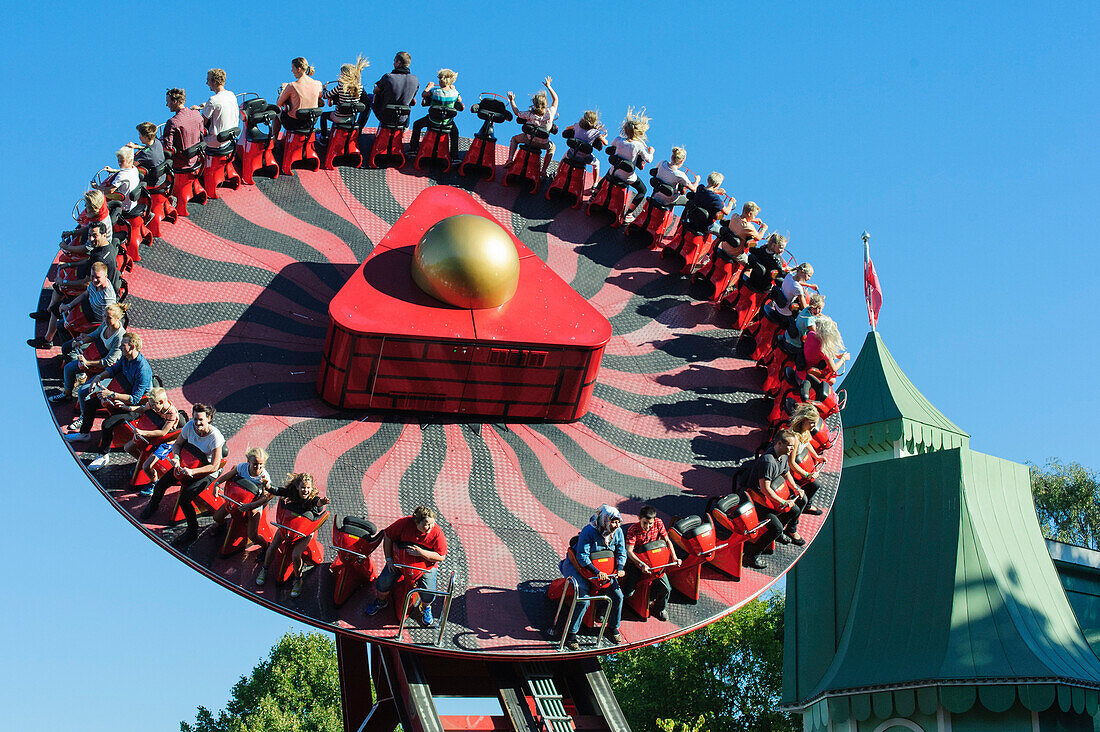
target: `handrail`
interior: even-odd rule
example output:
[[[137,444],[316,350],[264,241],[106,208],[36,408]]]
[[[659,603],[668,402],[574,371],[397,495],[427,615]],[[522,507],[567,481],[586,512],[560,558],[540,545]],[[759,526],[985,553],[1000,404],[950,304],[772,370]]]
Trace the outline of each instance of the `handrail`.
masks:
[[[584,600],[590,602],[602,602],[606,603],[600,629],[597,636],[596,644],[597,648],[602,641],[611,609],[611,598],[604,595],[586,596],[581,596],[578,583],[574,577],[566,577],[568,585],[573,588],[572,599],[569,612],[566,617],[558,647],[559,652],[563,651],[568,635],[567,630],[573,617],[578,600]],[[558,607],[551,628],[551,633],[556,632],[557,624],[567,591],[563,591],[559,599]]]
[[[448,619],[453,597],[455,578],[455,573],[452,569],[446,591],[415,588],[406,595],[403,609],[399,617],[399,624],[397,632],[394,637],[399,639],[403,633],[414,592],[418,594],[427,594],[433,597],[445,597],[444,606],[440,616],[440,628],[437,637],[433,643],[437,648],[442,641]],[[423,567],[415,567],[393,563],[394,567],[424,572]]]

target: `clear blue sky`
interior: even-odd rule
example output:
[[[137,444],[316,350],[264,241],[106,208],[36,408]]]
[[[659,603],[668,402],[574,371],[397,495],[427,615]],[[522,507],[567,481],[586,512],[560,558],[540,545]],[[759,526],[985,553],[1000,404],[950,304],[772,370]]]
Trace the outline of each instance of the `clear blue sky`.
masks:
[[[202,579],[141,537],[88,485],[53,428],[36,383],[27,316],[75,199],[141,120],[164,121],[163,89],[180,84],[201,101],[207,67],[225,67],[230,90],[272,96],[295,55],[307,56],[326,80],[360,51],[371,58],[370,80],[385,72],[396,50],[409,50],[423,84],[443,65],[459,71],[458,87],[469,100],[482,91],[533,93],[546,73],[553,76],[565,122],[594,105],[614,125],[628,105],[645,106],[653,119],[650,138],[662,156],[673,143],[688,147],[688,166],[701,173],[719,169],[738,200],[756,199],[772,229],[791,234],[791,250],[812,264],[850,347],[857,350],[867,329],[862,293],[860,232],[867,229],[886,296],[879,329],[898,361],[931,401],[971,434],[973,448],[1020,462],[1058,456],[1100,468],[1100,457],[1086,419],[1099,405],[1091,380],[1100,352],[1087,325],[1096,306],[1091,261],[1097,252],[1099,4],[1075,3],[905,4],[733,3],[519,4],[419,3],[405,15],[360,5],[224,4],[222,13],[191,3],[162,9],[153,4],[9,4],[4,10],[7,39],[0,53],[12,89],[0,121],[1,180],[15,307],[5,330],[3,453],[12,487],[30,499],[9,501],[0,539],[8,562],[0,621],[7,631],[0,667],[0,703],[13,730],[47,730],[74,723],[87,730],[173,729],[200,704],[221,708],[229,688],[293,624]]]

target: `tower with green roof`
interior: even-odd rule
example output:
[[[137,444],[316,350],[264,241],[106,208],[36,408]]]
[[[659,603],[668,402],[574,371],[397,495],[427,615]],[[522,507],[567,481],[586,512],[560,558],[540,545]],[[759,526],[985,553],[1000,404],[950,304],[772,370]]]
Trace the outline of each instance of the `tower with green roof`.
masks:
[[[1100,662],[1077,624],[1033,512],[1028,467],[970,450],[969,436],[933,406],[900,369],[877,332],[870,333],[843,384],[847,397],[844,419],[844,466],[838,498],[816,541],[788,576],[784,670],[784,705],[801,713],[807,732],[857,732],[981,730],[1093,732],[1100,699]]]

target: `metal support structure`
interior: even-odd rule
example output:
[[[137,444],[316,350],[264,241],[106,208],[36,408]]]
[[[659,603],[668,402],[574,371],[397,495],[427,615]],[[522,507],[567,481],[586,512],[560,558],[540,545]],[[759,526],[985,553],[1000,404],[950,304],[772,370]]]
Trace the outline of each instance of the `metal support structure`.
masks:
[[[456,664],[454,659],[337,635],[337,644],[344,731],[349,732],[393,732],[399,724],[405,732],[458,732],[462,730],[512,730],[516,732],[563,732],[576,729],[612,732],[629,732],[629,727],[596,658],[546,661],[520,658],[514,661],[483,661],[466,659]],[[471,698],[497,697],[501,712],[487,716],[440,716],[434,697]]]

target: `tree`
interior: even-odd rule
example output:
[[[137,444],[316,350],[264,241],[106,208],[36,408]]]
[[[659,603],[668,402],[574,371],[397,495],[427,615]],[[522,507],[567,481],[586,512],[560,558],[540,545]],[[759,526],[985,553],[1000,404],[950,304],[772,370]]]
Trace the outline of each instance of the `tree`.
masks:
[[[1095,549],[1100,548],[1100,475],[1075,462],[1063,463],[1052,457],[1043,468],[1030,464],[1031,485],[1039,523],[1045,536],[1054,540]]]
[[[181,732],[342,732],[343,728],[335,644],[329,636],[319,633],[288,633],[272,648],[268,658],[257,665],[248,676],[242,676],[231,690],[231,697],[225,708],[215,716],[205,707],[198,707],[194,723],[181,722]]]
[[[764,600],[754,600],[726,618],[697,631],[651,646],[606,657],[602,665],[634,732],[659,732],[663,730],[767,732],[795,731],[793,715],[775,710],[780,700],[783,648],[784,597],[779,592]]]

